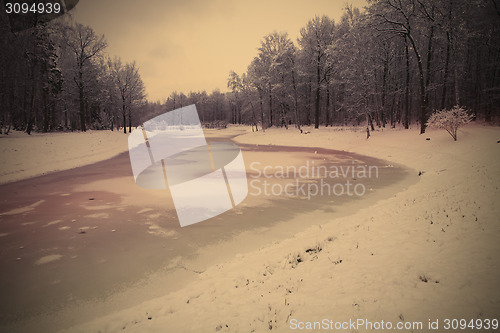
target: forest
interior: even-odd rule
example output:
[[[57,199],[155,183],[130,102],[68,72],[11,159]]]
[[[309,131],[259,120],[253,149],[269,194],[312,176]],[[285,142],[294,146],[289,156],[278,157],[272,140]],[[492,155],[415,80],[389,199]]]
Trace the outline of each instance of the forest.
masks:
[[[119,58],[110,58],[106,53],[107,41],[90,28],[68,19],[58,19],[21,32],[12,32],[5,14],[0,19],[0,123],[2,133],[6,134],[11,130],[38,132],[97,129],[114,129],[127,131],[156,115],[187,105],[196,104],[201,120],[209,127],[228,123],[249,124],[260,131],[273,126],[284,127],[351,125],[362,125],[370,128],[391,126],[408,128],[414,123],[424,134],[428,118],[435,111],[459,105],[474,114],[476,120],[498,124],[500,112],[500,3],[496,0],[370,0],[363,10],[347,5],[339,23],[325,15],[312,18],[301,28],[299,36],[290,36],[285,32],[274,31],[263,37],[254,57],[244,73],[229,72],[226,87],[212,91],[166,92],[164,101],[148,101],[136,62],[122,63]]]

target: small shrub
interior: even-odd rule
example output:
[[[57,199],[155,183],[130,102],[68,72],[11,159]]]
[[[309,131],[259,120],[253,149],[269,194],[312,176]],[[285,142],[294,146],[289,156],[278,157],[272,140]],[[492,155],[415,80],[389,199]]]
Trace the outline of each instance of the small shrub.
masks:
[[[446,109],[435,111],[429,118],[427,125],[434,127],[445,129],[453,138],[457,142],[457,132],[459,127],[468,123],[472,120],[473,116],[472,114],[468,114],[466,110],[460,106],[456,106],[448,110]]]

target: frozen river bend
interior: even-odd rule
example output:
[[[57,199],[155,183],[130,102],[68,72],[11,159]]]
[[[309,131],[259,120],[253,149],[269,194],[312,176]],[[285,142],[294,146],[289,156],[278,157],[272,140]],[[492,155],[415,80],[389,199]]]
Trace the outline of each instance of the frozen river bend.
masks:
[[[384,161],[345,152],[325,149],[241,144],[247,171],[249,194],[243,203],[232,210],[212,219],[184,228],[180,228],[169,191],[140,189],[134,182],[127,153],[87,166],[2,185],[1,193],[2,211],[0,215],[2,242],[0,261],[2,274],[0,283],[3,297],[1,304],[2,324],[9,324],[36,316],[57,318],[57,322],[47,322],[48,328],[60,328],[86,317],[81,312],[77,319],[55,314],[66,311],[76,304],[83,307],[91,301],[102,301],[101,313],[176,290],[209,265],[219,263],[236,253],[244,253],[273,242],[285,239],[306,228],[355,210],[359,207],[388,196],[417,181],[418,177],[407,169],[393,166]],[[311,218],[296,221],[295,216],[311,213]],[[236,247],[232,242],[236,237],[239,241]],[[88,313],[96,311],[93,304]],[[212,142],[222,138],[212,137]]]

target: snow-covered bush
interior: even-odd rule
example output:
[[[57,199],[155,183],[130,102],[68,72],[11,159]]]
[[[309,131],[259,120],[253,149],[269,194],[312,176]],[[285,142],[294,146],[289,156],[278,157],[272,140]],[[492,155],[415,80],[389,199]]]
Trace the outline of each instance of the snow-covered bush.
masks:
[[[429,126],[445,129],[453,138],[457,142],[457,131],[459,127],[470,122],[474,116],[472,114],[468,114],[466,110],[460,106],[456,106],[449,110],[445,109],[436,111],[429,117],[427,124]]]

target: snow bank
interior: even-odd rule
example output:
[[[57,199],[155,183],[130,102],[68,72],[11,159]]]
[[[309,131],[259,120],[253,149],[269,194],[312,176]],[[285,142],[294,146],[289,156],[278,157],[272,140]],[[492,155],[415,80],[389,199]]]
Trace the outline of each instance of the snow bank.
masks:
[[[109,131],[89,131],[85,132],[63,133],[33,133],[29,135],[22,132],[12,132],[8,135],[0,135],[0,153],[2,157],[0,161],[0,183],[5,183],[37,176],[56,171],[60,171],[98,162],[110,158],[128,150],[127,137],[123,132]]]

